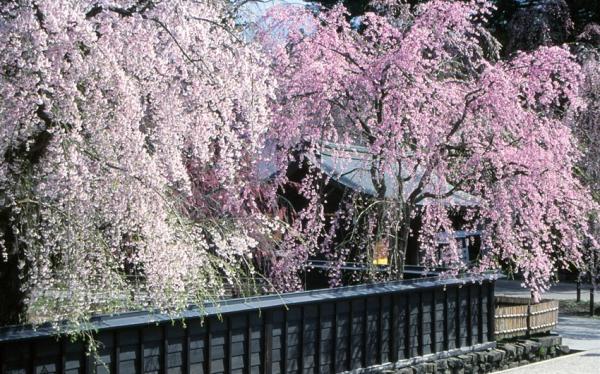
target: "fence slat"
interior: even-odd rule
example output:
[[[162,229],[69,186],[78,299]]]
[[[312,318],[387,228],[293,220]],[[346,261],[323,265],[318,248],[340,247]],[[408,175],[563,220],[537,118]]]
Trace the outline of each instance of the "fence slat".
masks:
[[[337,321],[338,308],[336,302],[334,302],[333,305],[332,330],[333,328],[332,335],[330,356],[331,358],[331,362],[330,364],[331,372],[336,373],[336,367],[338,359],[336,346],[337,342],[337,330],[338,332]]]
[[[287,350],[288,352],[288,310],[283,310],[283,318],[281,342],[281,361],[280,365],[281,369],[281,373],[287,373],[288,357]]]
[[[473,331],[472,310],[472,285],[470,284],[466,286],[467,294],[467,300],[466,304],[467,308],[466,310],[467,316],[466,315],[467,321],[467,330],[466,328],[467,336],[467,345],[472,345],[473,336],[472,331]]]
[[[483,343],[483,297],[482,293],[483,293],[482,285],[478,283],[477,287],[478,291],[478,338],[477,342],[479,343]]]
[[[137,352],[137,362],[136,362],[139,369],[139,373],[143,374],[145,372],[144,363],[144,346],[143,333],[142,329],[138,329],[137,331],[139,346]]]
[[[495,288],[495,281],[492,281],[487,284],[488,294],[488,301],[487,299],[488,307],[488,341],[495,341],[495,312],[496,304],[494,292]]]
[[[120,374],[120,341],[118,331],[114,331],[113,334],[113,341],[114,345],[113,346],[114,358],[112,364],[113,369],[115,374]]]
[[[449,300],[448,295],[448,290],[444,288],[443,292],[444,296],[444,320],[443,324],[444,328],[443,336],[444,342],[444,349],[447,350],[449,349],[449,334],[448,315],[449,313],[448,308],[448,304]]]
[[[191,327],[187,326],[184,330],[184,339],[182,349],[183,349],[182,356],[183,373],[186,374],[190,374],[191,372],[190,353],[190,340],[191,342],[190,333],[190,328]]]
[[[399,322],[400,312],[398,302],[398,295],[392,295],[390,299],[392,312],[390,316],[389,343],[389,349],[390,361],[394,362],[398,361],[398,350]]]
[[[301,325],[299,329],[299,340],[300,350],[299,357],[300,355],[299,362],[299,373],[304,373],[304,368],[305,352],[304,347],[305,345],[304,340],[304,336],[305,316],[304,307],[300,307],[301,315],[300,319],[301,321]]]
[[[405,311],[405,330],[404,335],[405,341],[405,345],[404,350],[405,348],[404,358],[411,357],[411,347],[413,343],[413,340],[410,333],[410,324],[412,319],[411,316],[411,311],[410,300],[406,300]]]
[[[263,369],[265,374],[271,374],[272,372],[272,315],[271,311],[264,311],[264,322],[263,345]]]
[[[437,318],[436,320],[437,307],[436,309],[438,298],[437,300],[436,293],[436,289],[432,290],[432,301],[430,311],[431,309],[431,352],[434,353],[437,351],[437,347],[438,341],[437,342],[436,324]]]
[[[377,325],[378,333],[377,338],[378,336],[377,343],[377,362],[380,363],[385,362],[383,348],[384,334],[383,329],[384,323],[383,318],[384,320],[384,306],[383,295],[378,298],[379,303],[378,304]],[[389,316],[388,318],[388,324],[389,322]],[[388,327],[389,330],[389,324]]]
[[[162,351],[162,356],[161,365],[162,373],[167,373],[168,369],[168,356],[169,348],[168,341],[169,341],[167,333],[167,326],[163,324],[162,329],[163,338]]]
[[[322,362],[321,355],[321,341],[322,337],[321,330],[321,304],[317,304],[317,313],[316,322],[317,320],[316,331],[315,358],[315,370],[317,374],[321,373],[321,366]]]
[[[30,361],[29,359],[28,372],[31,374],[35,374],[35,362],[36,358],[35,345],[34,343],[29,343]]]
[[[212,373],[212,351],[211,347],[212,341],[211,326],[211,322],[209,318],[206,318],[205,323],[205,340],[204,344],[205,356],[205,363],[204,361],[205,368],[205,372],[208,374]]]
[[[348,371],[352,369],[352,350],[353,344],[352,346],[353,324],[353,313],[354,309],[353,306],[353,302],[351,299],[349,302],[349,308],[348,327],[347,350],[348,350],[346,370],[348,370]]]
[[[231,374],[232,370],[232,355],[233,351],[232,346],[232,329],[231,316],[227,316],[229,317],[224,317],[223,323],[227,323],[227,331],[224,335],[225,337],[225,341],[223,345],[224,353],[225,356],[223,360],[224,364],[224,373]]]
[[[456,343],[456,348],[458,348],[462,347],[461,340],[461,320],[460,316],[462,312],[462,307],[461,309],[462,304],[461,301],[460,288],[456,290],[455,321],[455,331],[456,337],[455,335]]]

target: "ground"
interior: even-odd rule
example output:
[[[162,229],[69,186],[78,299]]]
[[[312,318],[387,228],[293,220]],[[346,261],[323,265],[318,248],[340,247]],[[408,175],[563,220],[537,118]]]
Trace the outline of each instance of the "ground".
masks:
[[[501,372],[508,374],[540,374],[567,373],[596,374],[600,372],[600,318],[579,317],[583,305],[583,309],[590,307],[588,303],[575,304],[576,292],[576,284],[564,282],[552,287],[550,291],[544,295],[544,298],[562,300],[559,318],[559,323],[555,331],[563,337],[563,344],[567,345],[572,349],[580,352],[562,357]],[[499,280],[496,285],[496,294],[500,295],[528,297],[529,291],[521,288],[519,281]],[[588,288],[582,288],[582,300],[589,301],[589,292]],[[595,297],[600,300],[600,291]]]

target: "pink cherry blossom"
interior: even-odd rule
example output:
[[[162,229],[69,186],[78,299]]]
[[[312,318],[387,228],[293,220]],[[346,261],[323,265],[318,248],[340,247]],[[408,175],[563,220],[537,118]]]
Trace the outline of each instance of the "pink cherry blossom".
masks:
[[[472,197],[478,207],[465,215],[467,222],[461,229],[483,228],[482,257],[474,270],[481,271],[502,266],[525,275],[525,283],[537,293],[545,291],[557,269],[580,260],[586,213],[591,208],[586,188],[573,176],[573,167],[581,155],[565,118],[583,104],[578,96],[581,69],[567,49],[547,46],[502,62],[498,56],[498,42],[482,27],[492,7],[488,1],[454,1],[432,0],[421,5],[412,12],[365,13],[360,31],[349,26],[346,9],[341,4],[328,11],[316,14],[299,6],[272,9],[260,35],[266,52],[270,53],[278,85],[272,137],[286,156],[291,150],[316,161],[324,151],[335,152],[329,144],[337,144],[339,160],[348,159],[348,149],[364,147],[374,195],[368,202],[355,197],[352,211],[321,219],[324,203],[319,196],[319,184],[313,175],[306,178],[299,190],[308,201],[306,212],[299,212],[295,230],[306,233],[310,243],[286,249],[290,256],[308,258],[317,248],[327,254],[340,250],[371,254],[378,242],[385,241],[391,249],[391,277],[400,277],[411,232],[410,224],[418,212],[423,223],[419,234],[423,260],[428,264],[459,264],[458,251],[452,244],[440,259],[434,239],[439,231],[453,232],[450,216],[459,208],[449,198],[457,194]],[[298,271],[298,259],[287,264],[287,273],[280,264],[276,274],[287,280]],[[333,240],[327,228],[348,224],[347,236]],[[388,7],[392,2],[380,2],[379,7]]]
[[[256,166],[270,122],[269,98],[273,96],[274,82],[258,47],[243,40],[226,2],[150,1],[75,1],[34,0],[4,3],[0,8],[0,155],[0,187],[2,203],[2,258],[19,258],[27,318],[34,321],[45,319],[82,318],[93,312],[139,307],[174,310],[222,293],[222,281],[234,282],[244,273],[262,231],[269,232],[269,219],[257,212],[255,195],[259,179]]]

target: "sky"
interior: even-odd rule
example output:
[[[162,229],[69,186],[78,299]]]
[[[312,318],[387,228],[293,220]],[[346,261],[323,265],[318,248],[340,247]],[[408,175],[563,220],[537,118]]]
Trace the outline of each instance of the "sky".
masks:
[[[240,10],[240,14],[249,22],[253,23],[258,19],[270,8],[275,5],[286,4],[294,5],[299,5],[306,4],[306,2],[301,0],[260,0],[256,1],[252,1],[244,5]]]

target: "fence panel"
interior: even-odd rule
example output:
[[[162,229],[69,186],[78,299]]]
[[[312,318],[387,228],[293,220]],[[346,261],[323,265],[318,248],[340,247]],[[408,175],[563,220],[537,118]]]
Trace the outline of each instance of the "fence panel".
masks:
[[[465,277],[458,279],[428,279],[357,286],[223,301],[218,305],[204,305],[202,316],[196,309],[184,313],[185,327],[170,317],[139,312],[98,318],[92,322],[98,350],[94,355],[86,355],[87,345],[81,341],[73,342],[64,337],[57,338],[53,329],[42,327],[36,330],[25,327],[0,328],[0,374],[66,373],[73,374],[142,374],[221,374],[338,373],[483,343],[492,340],[494,335],[493,279]],[[532,323],[544,323],[536,314]]]
[[[504,339],[514,337],[523,337],[551,331],[558,323],[558,313],[559,305],[557,300],[543,300],[537,304],[532,304],[530,298],[499,296],[495,298],[495,339]]]

